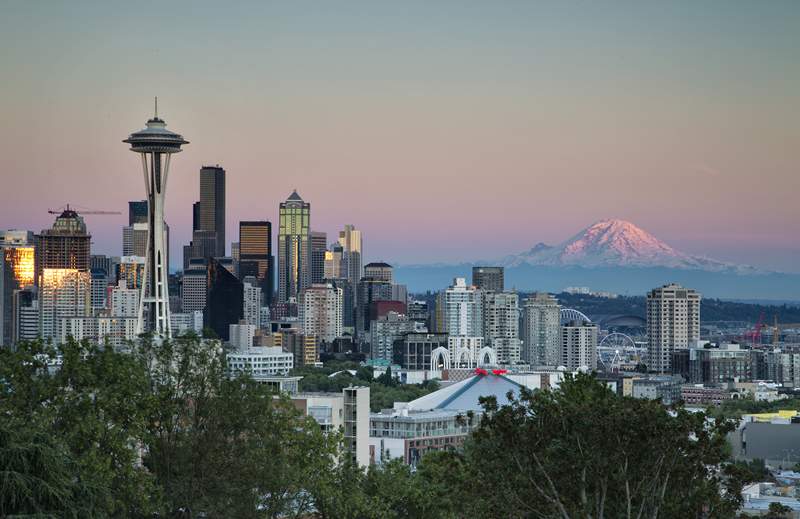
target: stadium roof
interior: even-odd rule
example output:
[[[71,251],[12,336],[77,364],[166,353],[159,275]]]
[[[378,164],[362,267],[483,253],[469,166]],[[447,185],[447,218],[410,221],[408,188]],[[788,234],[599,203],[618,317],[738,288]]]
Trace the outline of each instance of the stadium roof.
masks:
[[[487,372],[487,374],[477,374],[467,379],[441,389],[408,403],[411,409],[420,410],[445,409],[463,411],[482,411],[483,409],[479,402],[480,397],[495,396],[499,406],[509,403],[507,395],[510,391],[518,397],[523,386],[503,376]]]

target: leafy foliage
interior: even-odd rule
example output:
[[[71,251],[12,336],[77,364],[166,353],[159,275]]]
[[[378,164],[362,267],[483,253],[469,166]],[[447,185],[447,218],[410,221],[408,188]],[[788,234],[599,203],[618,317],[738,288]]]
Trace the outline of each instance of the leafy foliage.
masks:
[[[657,402],[618,397],[589,375],[578,374],[553,391],[526,392],[506,406],[500,407],[490,398],[484,402],[485,412],[480,426],[466,444],[464,453],[447,453],[423,461],[435,466],[425,469],[440,474],[451,474],[458,502],[479,517],[621,517],[732,517],[739,506],[741,482],[727,473],[723,464],[727,450],[724,436],[733,426],[725,421],[709,423],[703,413],[689,413],[679,408],[671,413]]]
[[[145,338],[128,354],[73,341],[61,346],[62,366],[51,369],[57,352],[38,342],[0,350],[0,517],[135,518],[155,517],[258,518],[275,517],[357,519],[503,517],[732,517],[739,505],[742,483],[761,476],[759,465],[725,464],[727,421],[708,422],[704,413],[690,414],[678,408],[671,413],[656,402],[618,397],[588,374],[567,380],[557,389],[524,394],[503,408],[488,398],[480,426],[466,442],[464,452],[435,452],[426,456],[415,472],[396,459],[366,469],[355,466],[341,452],[340,434],[324,435],[316,422],[300,413],[291,403],[245,376],[229,380],[220,343],[187,336],[157,344]],[[369,384],[379,407],[435,388],[434,383],[417,387],[396,384],[393,379],[373,380],[371,371],[360,369],[346,383]],[[340,366],[330,366],[311,376],[328,378]]]
[[[709,408],[708,413],[717,418],[739,418],[744,414],[752,414],[774,412],[780,410],[800,410],[800,399],[796,398],[791,398],[772,401],[755,401],[752,397],[725,401],[721,405]]]
[[[293,370],[292,375],[304,376],[300,383],[300,390],[306,392],[331,392],[340,393],[342,389],[352,385],[370,386],[370,407],[372,412],[378,412],[383,409],[391,408],[395,402],[407,402],[423,396],[438,389],[440,385],[435,381],[427,381],[422,384],[401,384],[392,378],[390,372],[373,379],[372,368],[362,367],[357,363],[336,362],[326,364],[323,368],[305,367]],[[356,371],[356,376],[351,375],[347,370]],[[334,377],[329,376],[343,370]]]

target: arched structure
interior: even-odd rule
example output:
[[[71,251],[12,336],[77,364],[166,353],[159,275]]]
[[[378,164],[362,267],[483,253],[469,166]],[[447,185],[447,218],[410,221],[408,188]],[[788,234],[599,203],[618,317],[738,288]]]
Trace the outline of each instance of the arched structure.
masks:
[[[568,308],[562,308],[560,311],[560,324],[563,325],[567,324],[573,321],[582,322],[593,322],[586,315],[579,311],[574,309]]]
[[[479,367],[484,366],[493,366],[497,365],[497,361],[496,354],[493,348],[487,346],[482,348],[478,353],[477,360],[477,364]]]
[[[468,347],[460,347],[456,350],[453,362],[453,366],[457,368],[470,368],[474,367],[473,356],[473,351]]]
[[[443,347],[438,347],[431,351],[430,369],[435,370],[440,369],[440,364],[442,369],[450,369],[450,353],[448,349]]]

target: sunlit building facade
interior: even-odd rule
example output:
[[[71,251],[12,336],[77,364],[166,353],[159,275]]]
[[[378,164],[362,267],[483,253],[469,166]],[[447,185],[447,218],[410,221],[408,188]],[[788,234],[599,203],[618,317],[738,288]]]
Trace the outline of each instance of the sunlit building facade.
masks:
[[[52,339],[56,342],[60,341],[65,319],[76,317],[86,317],[91,316],[91,277],[89,272],[72,269],[61,269],[45,268],[42,272],[39,289],[40,304],[40,335],[46,339]]]
[[[16,291],[32,287],[34,283],[35,269],[35,252],[32,233],[25,231],[6,231],[0,234],[0,345],[11,345],[14,341],[14,295]]]
[[[295,190],[284,202],[280,204],[279,213],[278,258],[278,302],[286,303],[292,300],[296,301],[301,291],[310,285],[310,204],[305,202]]]

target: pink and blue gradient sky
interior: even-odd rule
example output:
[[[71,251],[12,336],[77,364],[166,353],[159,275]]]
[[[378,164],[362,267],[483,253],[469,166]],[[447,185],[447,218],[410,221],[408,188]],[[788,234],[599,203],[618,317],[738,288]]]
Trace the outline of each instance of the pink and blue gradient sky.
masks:
[[[191,204],[197,197],[200,165],[220,163],[228,172],[228,236],[235,238],[239,219],[277,219],[277,204],[295,188],[312,204],[312,228],[333,233],[348,222],[364,230],[366,258],[411,263],[493,258],[527,249],[537,242],[558,243],[596,220],[612,217],[628,219],[682,250],[773,269],[800,271],[800,2],[687,1],[683,2],[234,2],[36,2],[11,0],[0,7],[0,228],[43,229],[53,222],[46,209],[70,203],[88,208],[126,211],[126,201],[141,198],[144,191],[138,160],[121,141],[152,114],[152,96],[159,95],[161,116],[192,143],[173,162],[167,200],[174,264],[191,234]],[[125,216],[87,216],[96,251],[118,255]]]

